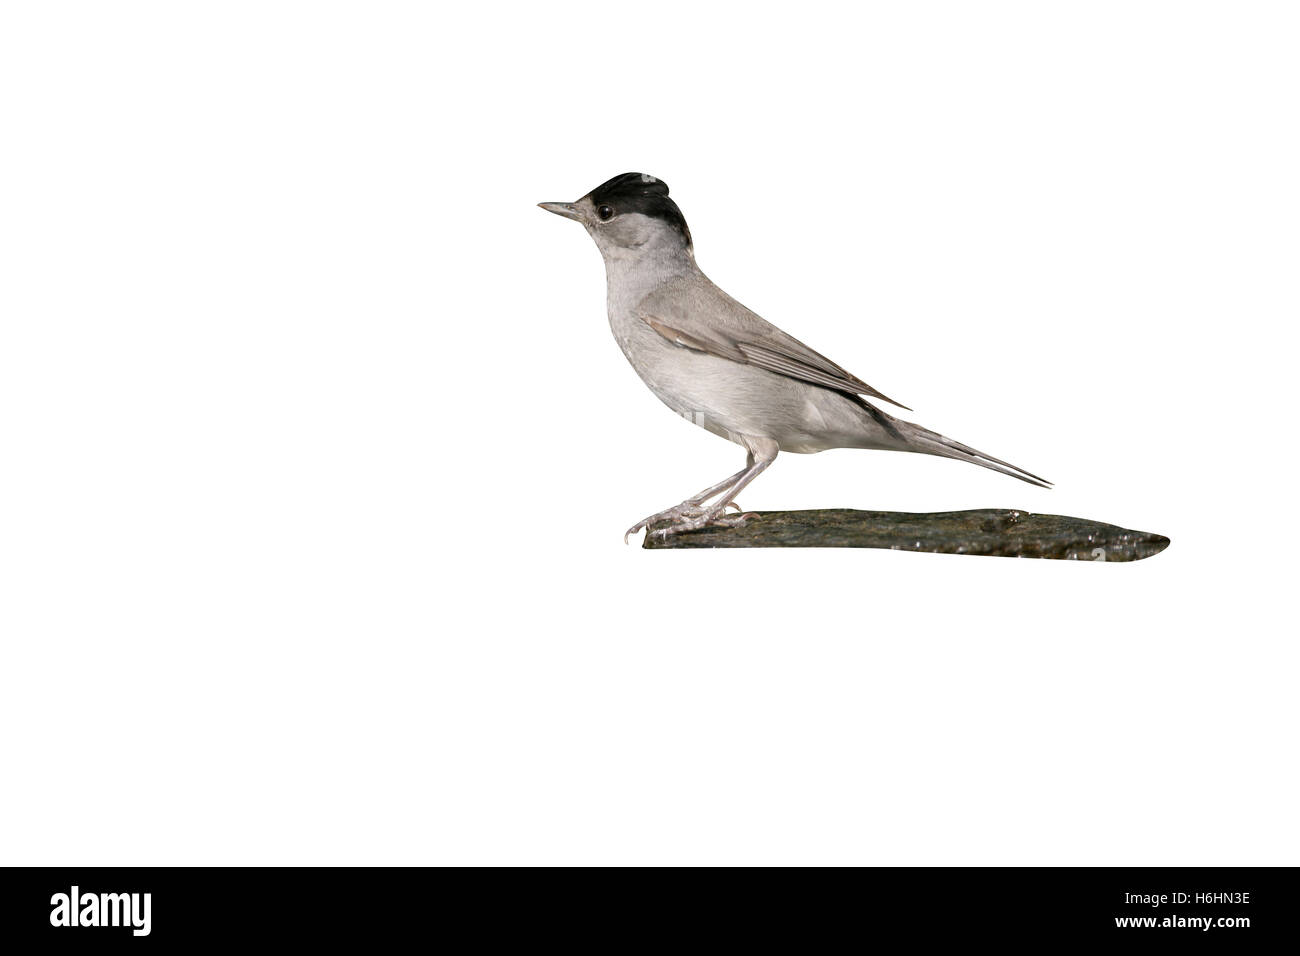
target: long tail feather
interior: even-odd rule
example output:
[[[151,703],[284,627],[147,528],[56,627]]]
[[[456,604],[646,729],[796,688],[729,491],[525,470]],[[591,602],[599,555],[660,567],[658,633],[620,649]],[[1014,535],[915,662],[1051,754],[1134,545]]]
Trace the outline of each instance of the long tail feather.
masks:
[[[972,463],[1021,480],[1039,487],[1050,488],[1052,483],[1019,467],[982,452],[935,432],[894,418],[893,425],[904,437],[913,450]]]

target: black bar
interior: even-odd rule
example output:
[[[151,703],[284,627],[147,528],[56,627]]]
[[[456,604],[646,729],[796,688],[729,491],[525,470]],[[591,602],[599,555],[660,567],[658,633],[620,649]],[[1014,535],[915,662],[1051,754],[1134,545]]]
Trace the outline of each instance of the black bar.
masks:
[[[431,944],[452,942],[468,930],[478,947],[516,938],[536,945],[593,944],[615,950],[631,945],[737,944],[747,940],[805,948],[875,946],[895,937],[918,943],[1204,946],[1234,950],[1294,945],[1300,920],[1295,869],[834,869],[813,873],[751,869],[731,872],[616,872],[596,877],[577,868],[564,873],[434,869],[160,868],[155,869],[45,868],[4,870],[0,912],[5,942],[41,946],[73,944],[83,948],[272,943],[378,946],[421,940]],[[78,906],[73,920],[73,886]]]

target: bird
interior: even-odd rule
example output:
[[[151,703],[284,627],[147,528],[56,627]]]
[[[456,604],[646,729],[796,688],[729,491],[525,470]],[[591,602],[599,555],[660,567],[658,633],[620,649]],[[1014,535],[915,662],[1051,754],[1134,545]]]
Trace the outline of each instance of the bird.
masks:
[[[883,411],[874,400],[912,411],[750,310],[713,283],[696,264],[692,234],[666,183],[650,174],[631,172],[612,177],[574,202],[539,202],[540,208],[582,224],[602,255],[606,271],[608,320],[615,339],[630,364],[653,394],[672,410],[705,429],[746,449],[746,467],[671,507],[645,517],[625,531],[624,540],[642,530],[665,537],[710,526],[734,526],[758,516],[726,513],[744,489],[774,462],[779,452],[813,453],[836,448],[875,449],[918,453],[966,461],[1047,489],[1052,483],[1019,467]]]

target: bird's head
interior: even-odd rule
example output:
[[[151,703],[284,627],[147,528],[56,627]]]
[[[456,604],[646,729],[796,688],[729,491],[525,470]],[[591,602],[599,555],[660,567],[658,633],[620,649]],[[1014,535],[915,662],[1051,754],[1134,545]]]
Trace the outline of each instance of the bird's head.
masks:
[[[540,207],[556,214],[582,223],[607,259],[692,252],[692,240],[685,219],[677,205],[669,196],[668,185],[648,174],[630,172],[614,177],[574,202],[543,202]]]

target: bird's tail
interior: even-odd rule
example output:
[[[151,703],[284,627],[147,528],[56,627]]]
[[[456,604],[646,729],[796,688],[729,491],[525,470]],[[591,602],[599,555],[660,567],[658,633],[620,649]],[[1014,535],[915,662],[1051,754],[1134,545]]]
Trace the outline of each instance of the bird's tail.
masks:
[[[905,441],[908,450],[969,462],[1021,480],[1040,487],[1050,488],[1052,483],[1021,468],[917,425],[897,419],[890,422]]]

